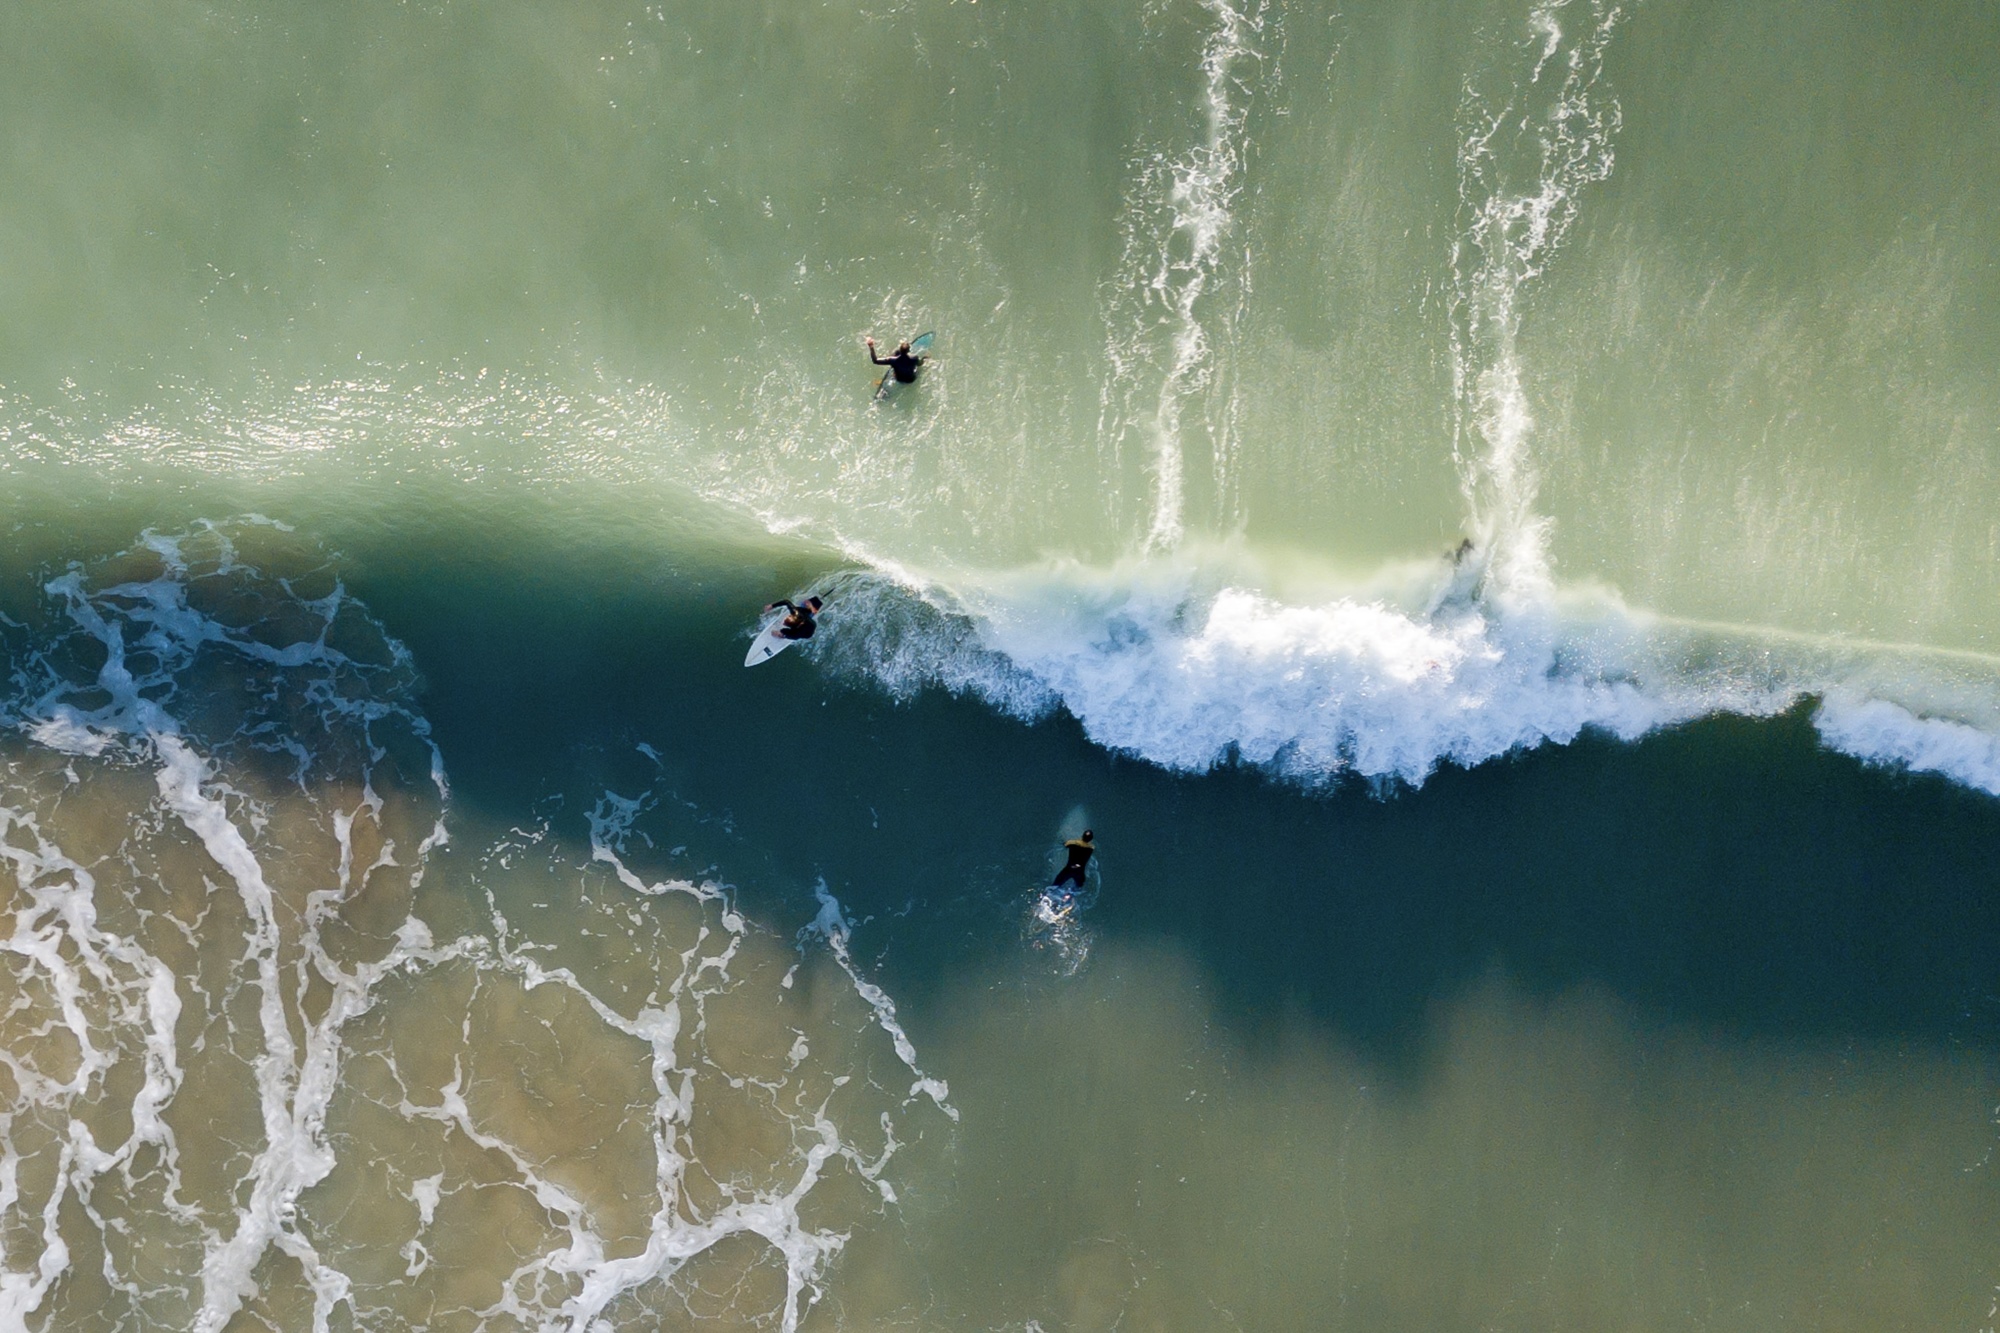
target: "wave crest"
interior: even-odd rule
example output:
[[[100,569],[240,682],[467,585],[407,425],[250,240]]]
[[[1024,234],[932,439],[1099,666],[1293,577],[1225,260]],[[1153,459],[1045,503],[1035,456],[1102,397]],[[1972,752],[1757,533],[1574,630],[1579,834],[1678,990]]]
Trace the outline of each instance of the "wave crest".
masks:
[[[1827,746],[1874,764],[1934,773],[2000,795],[2000,741],[1980,725],[1979,699],[1993,697],[2000,664],[1983,662],[1942,670],[1883,648],[1673,621],[1629,609],[1606,593],[1573,592],[1538,601],[1482,596],[1477,568],[1444,565],[1399,596],[1370,590],[1282,600],[1233,572],[1173,560],[1095,571],[1069,564],[951,587],[868,572],[846,575],[813,655],[839,677],[867,682],[903,700],[932,687],[979,699],[1027,722],[1064,709],[1095,743],[1173,771],[1198,772],[1238,762],[1311,786],[1352,778],[1418,787],[1443,764],[1468,767],[1594,730],[1626,741],[1715,712],[1769,717],[1816,696],[1815,724]]]

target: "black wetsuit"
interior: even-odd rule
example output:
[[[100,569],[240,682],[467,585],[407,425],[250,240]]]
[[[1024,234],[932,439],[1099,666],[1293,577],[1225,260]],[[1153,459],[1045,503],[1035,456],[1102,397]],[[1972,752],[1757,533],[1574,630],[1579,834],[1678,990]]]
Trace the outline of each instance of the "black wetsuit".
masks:
[[[789,613],[778,631],[780,637],[790,640],[803,640],[811,638],[817,630],[813,611],[784,600],[772,605],[786,607]]]
[[[1071,888],[1079,891],[1084,887],[1087,865],[1095,850],[1093,844],[1079,839],[1072,839],[1065,843],[1068,859],[1065,865],[1052,882],[1050,888]]]
[[[889,367],[895,379],[900,383],[912,383],[916,380],[919,368],[923,362],[922,358],[910,352],[900,349],[887,358],[881,358],[871,347],[870,354],[872,364]]]

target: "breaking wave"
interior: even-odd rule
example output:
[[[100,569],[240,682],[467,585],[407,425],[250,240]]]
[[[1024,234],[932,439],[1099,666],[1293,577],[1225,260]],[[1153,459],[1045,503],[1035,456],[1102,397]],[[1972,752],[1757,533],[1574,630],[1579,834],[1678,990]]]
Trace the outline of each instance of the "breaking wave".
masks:
[[[830,669],[904,699],[931,687],[977,698],[1026,721],[1066,710],[1093,742],[1175,771],[1195,772],[1240,762],[1310,786],[1351,778],[1418,787],[1442,764],[1467,767],[1593,731],[1626,740],[1713,713],[1771,716],[1815,699],[1814,723],[1827,746],[1874,764],[1936,774],[2000,795],[1999,662],[1673,621],[1631,609],[1604,593],[1557,595],[1537,604],[1487,598],[1476,554],[1418,571],[1404,586],[1280,600],[1237,571],[1186,561],[1137,563],[1106,571],[1066,564],[952,587],[863,571],[841,577],[814,654]]]

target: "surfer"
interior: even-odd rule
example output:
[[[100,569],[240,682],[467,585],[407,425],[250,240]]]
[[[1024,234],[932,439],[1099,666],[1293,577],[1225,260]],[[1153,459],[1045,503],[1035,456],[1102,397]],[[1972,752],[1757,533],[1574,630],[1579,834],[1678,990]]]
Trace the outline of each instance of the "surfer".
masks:
[[[777,630],[780,636],[789,640],[803,640],[811,638],[816,631],[816,616],[823,604],[819,596],[808,596],[802,605],[783,599],[768,605],[762,610],[767,614],[781,607],[786,608],[788,613]]]
[[[865,340],[872,364],[888,367],[897,382],[906,384],[915,382],[920,368],[929,358],[913,353],[911,341],[904,339],[890,358],[882,358],[877,354],[875,339],[866,336]]]
[[[1067,840],[1064,845],[1067,853],[1067,862],[1051,883],[1049,888],[1081,891],[1085,885],[1086,868],[1095,850],[1092,831],[1086,828],[1079,839]]]

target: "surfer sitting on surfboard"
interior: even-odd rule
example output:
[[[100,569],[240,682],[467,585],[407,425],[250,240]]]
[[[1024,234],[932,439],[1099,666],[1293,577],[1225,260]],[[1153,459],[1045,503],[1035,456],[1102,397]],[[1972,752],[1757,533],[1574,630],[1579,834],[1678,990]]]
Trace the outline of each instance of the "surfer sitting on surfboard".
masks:
[[[906,384],[915,382],[920,368],[929,358],[913,353],[911,342],[907,339],[901,342],[891,357],[884,359],[877,354],[875,340],[868,336],[865,340],[872,364],[888,367],[897,382]]]
[[[1081,891],[1085,885],[1086,867],[1094,852],[1093,835],[1091,830],[1085,829],[1079,839],[1066,840],[1067,862],[1050,885],[1050,889],[1066,889]]]
[[[802,605],[782,599],[763,608],[765,614],[782,607],[786,608],[788,613],[778,629],[779,636],[789,640],[803,640],[811,638],[817,630],[815,617],[824,603],[819,596],[808,596]]]

